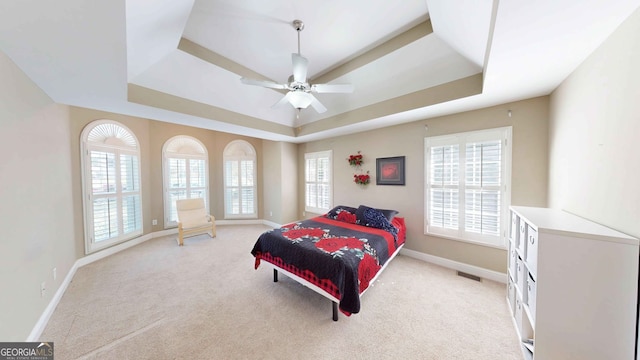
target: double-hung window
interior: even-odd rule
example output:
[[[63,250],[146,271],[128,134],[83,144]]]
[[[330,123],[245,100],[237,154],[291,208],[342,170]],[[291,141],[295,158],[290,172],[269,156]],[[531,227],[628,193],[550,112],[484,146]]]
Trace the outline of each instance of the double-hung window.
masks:
[[[105,120],[99,120],[90,124],[83,130],[81,155],[83,172],[83,194],[85,229],[85,252],[88,254],[142,234],[142,221],[140,171],[140,154],[138,142],[132,132],[124,126],[116,122]]]
[[[504,247],[505,243],[508,215],[508,207],[510,203],[511,153],[511,127],[493,129],[425,138],[425,199],[425,233],[478,243],[491,246]]]
[[[253,146],[245,140],[234,140],[225,147],[224,154],[224,183],[225,191],[224,195],[225,209],[225,218],[229,219],[248,218],[257,218],[257,197],[256,152]]]
[[[305,153],[305,211],[321,214],[326,212],[331,209],[332,201],[332,150],[319,152],[309,153]]]
[[[196,198],[204,198],[206,210],[209,211],[208,178],[208,153],[206,147],[198,140],[190,136],[180,135],[167,140],[163,147],[163,153],[164,219],[164,228],[177,227],[177,215],[176,200]]]

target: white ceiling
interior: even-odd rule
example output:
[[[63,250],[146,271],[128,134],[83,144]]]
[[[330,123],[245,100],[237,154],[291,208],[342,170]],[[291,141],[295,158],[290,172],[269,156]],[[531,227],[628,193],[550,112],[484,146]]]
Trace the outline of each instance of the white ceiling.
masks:
[[[60,103],[280,141],[302,142],[463,111],[549,94],[640,5],[640,0],[538,0],[534,1],[500,0],[352,0],[348,1],[244,0],[111,0],[107,1],[55,0],[0,1],[0,49],[55,101]],[[356,90],[351,94],[315,94],[329,110],[321,115],[309,108],[297,113],[291,106],[271,108],[284,94],[276,90],[240,84],[240,76],[285,83],[291,73],[291,53],[297,52],[297,34],[290,22],[298,18],[306,24],[300,35],[301,54],[309,60],[309,78],[312,83],[352,83]]]

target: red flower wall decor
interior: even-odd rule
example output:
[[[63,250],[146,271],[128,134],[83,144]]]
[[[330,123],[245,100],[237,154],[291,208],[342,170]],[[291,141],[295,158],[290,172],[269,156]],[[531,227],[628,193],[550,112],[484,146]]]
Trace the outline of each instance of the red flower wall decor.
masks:
[[[369,184],[370,182],[370,178],[368,170],[367,173],[363,174],[354,174],[354,181],[356,184],[365,185]]]
[[[357,154],[349,156],[348,161],[351,166],[361,166],[363,162],[363,155],[360,154],[360,151],[358,151]]]

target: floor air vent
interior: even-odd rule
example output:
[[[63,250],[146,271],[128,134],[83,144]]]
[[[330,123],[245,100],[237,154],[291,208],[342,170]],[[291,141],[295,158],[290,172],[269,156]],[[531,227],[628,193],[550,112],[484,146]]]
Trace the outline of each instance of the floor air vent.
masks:
[[[481,282],[481,278],[477,276],[463,272],[459,271],[457,271],[457,275],[463,277],[473,280]]]

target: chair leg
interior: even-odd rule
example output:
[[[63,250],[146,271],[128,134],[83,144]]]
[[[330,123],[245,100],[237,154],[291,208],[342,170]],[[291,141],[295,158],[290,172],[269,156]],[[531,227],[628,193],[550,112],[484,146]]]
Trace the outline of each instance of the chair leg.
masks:
[[[182,231],[179,231],[179,246],[183,246],[184,239],[183,234],[183,232]]]

